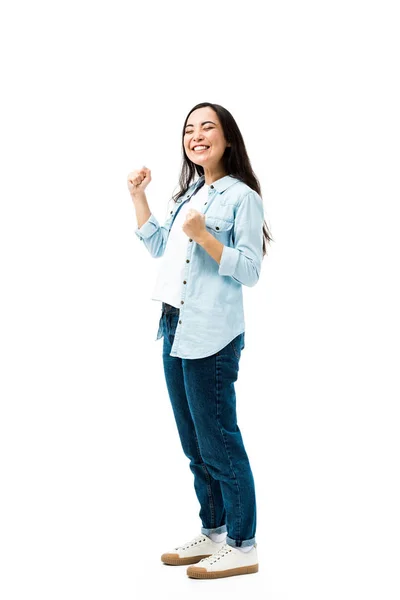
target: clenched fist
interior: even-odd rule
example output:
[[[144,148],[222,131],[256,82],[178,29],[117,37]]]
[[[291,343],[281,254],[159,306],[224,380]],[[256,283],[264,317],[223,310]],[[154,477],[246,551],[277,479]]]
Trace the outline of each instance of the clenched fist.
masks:
[[[205,225],[205,215],[192,208],[187,212],[185,221],[182,227],[183,231],[192,239],[197,243],[207,232]]]
[[[139,194],[144,192],[145,189],[151,180],[151,170],[143,166],[142,169],[132,171],[128,175],[127,182],[129,191],[132,197]]]

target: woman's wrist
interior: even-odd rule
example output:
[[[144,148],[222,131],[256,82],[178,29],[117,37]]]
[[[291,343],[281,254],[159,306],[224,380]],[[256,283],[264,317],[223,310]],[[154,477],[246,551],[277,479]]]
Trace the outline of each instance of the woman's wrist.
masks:
[[[138,202],[147,201],[146,196],[144,191],[139,191],[141,192],[132,193],[130,194],[133,201],[134,202]]]

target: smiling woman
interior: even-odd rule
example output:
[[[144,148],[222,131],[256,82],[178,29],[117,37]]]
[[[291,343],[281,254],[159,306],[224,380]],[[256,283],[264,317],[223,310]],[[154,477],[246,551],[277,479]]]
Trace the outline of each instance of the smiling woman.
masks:
[[[222,156],[229,145],[226,141],[224,135],[223,130],[215,112],[209,105],[193,110],[190,116],[190,121],[185,125],[184,140],[184,148],[187,155],[192,161],[202,167],[206,184],[207,184],[227,174],[221,161]]]
[[[196,173],[200,176],[204,175],[206,185],[214,181],[228,174],[237,178],[245,183],[258,194],[262,195],[260,185],[252,169],[243,138],[234,118],[228,110],[218,104],[206,103],[200,103],[193,108],[186,117],[182,135],[183,163],[179,181],[180,189],[175,196],[175,200],[181,196],[189,186]],[[267,254],[267,245],[272,241],[272,237],[265,221],[263,225],[263,255]]]
[[[256,533],[256,501],[253,475],[237,421],[235,383],[238,376],[240,356],[245,347],[245,328],[242,285],[253,287],[259,279],[267,244],[272,239],[264,221],[264,211],[259,184],[251,168],[241,133],[229,111],[219,105],[204,103],[195,106],[186,117],[182,133],[183,160],[178,193],[171,199],[170,210],[163,226],[149,210],[144,190],[151,180],[151,170],[144,168],[128,175],[128,184],[137,214],[138,226],[135,232],[151,255],[161,260],[152,299],[162,302],[156,340],[163,338],[162,356],[166,384],[183,451],[190,460],[190,468],[194,476],[194,486],[200,506],[201,533],[189,542],[161,555],[161,560],[168,564],[193,564],[186,570],[189,577],[202,579],[258,572]]]

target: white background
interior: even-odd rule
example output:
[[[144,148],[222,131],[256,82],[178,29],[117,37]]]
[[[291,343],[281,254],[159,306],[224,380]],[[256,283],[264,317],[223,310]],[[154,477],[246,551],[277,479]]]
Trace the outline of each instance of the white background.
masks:
[[[0,544],[2,600],[29,599],[201,598],[206,592],[233,598],[309,599],[400,598],[399,587],[399,277],[399,21],[395,2],[207,2],[39,2],[3,2],[0,17],[1,71],[1,212],[0,216],[1,286]],[[246,344],[236,385],[238,420],[256,481],[259,574],[208,581],[189,580],[185,567],[162,566],[160,554],[200,533],[199,510],[187,457],[183,456],[164,380],[160,341],[155,342],[161,306],[150,298],[157,265],[134,233],[137,223],[126,183],[127,173],[144,165],[153,172],[146,198],[160,222],[177,185],[181,162],[181,131],[187,111],[203,100],[222,104],[232,113],[242,132],[254,171],[261,183],[267,221],[275,240],[264,259],[259,283],[245,290]]]

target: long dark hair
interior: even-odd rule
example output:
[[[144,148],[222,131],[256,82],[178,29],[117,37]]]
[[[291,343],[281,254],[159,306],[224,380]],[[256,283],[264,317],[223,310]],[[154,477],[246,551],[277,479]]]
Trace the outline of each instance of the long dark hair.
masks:
[[[205,102],[196,105],[190,110],[185,119],[182,131],[182,165],[179,180],[179,190],[173,197],[174,202],[184,194],[193,181],[196,173],[201,177],[204,173],[204,168],[192,162],[186,155],[184,144],[184,139],[186,124],[191,113],[198,108],[207,107],[211,107],[216,113],[220,121],[226,142],[231,145],[226,147],[222,160],[226,173],[242,181],[261,196],[261,186],[254,172],[253,172],[242,135],[236,122],[231,113],[221,105]],[[267,244],[274,241],[264,219],[263,226],[263,258],[267,253]]]

